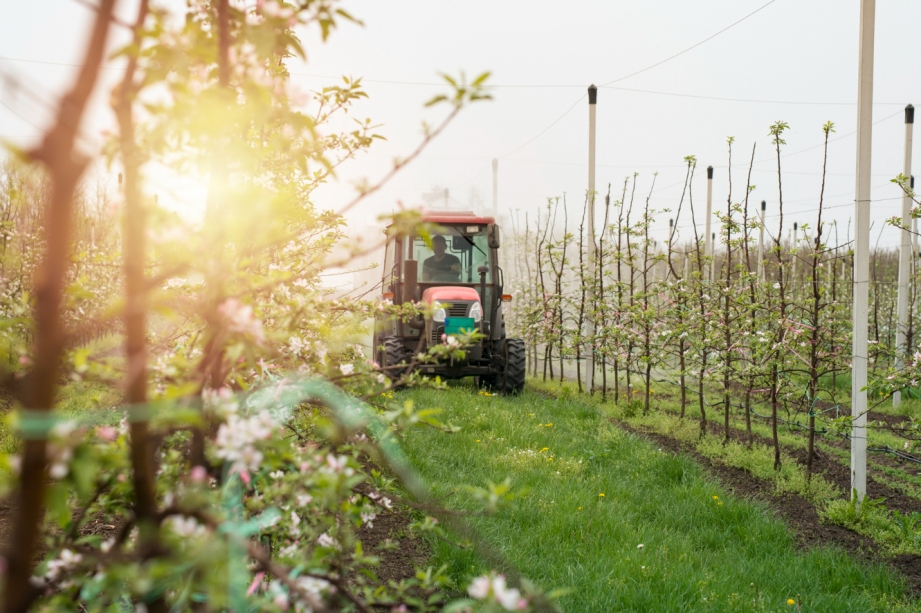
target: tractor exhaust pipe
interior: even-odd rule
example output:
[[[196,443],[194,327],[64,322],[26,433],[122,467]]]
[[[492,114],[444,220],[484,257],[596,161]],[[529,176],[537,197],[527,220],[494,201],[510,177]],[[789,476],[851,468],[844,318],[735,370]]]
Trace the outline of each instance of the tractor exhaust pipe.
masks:
[[[403,299],[404,303],[410,303],[415,301],[418,288],[418,261],[411,259],[406,259],[403,264],[404,266],[404,286]],[[413,328],[423,328],[425,325],[424,320],[418,316],[407,321],[408,325]]]
[[[415,302],[418,286],[417,280],[418,276],[418,261],[407,258],[404,262],[404,294],[403,298],[404,302]]]

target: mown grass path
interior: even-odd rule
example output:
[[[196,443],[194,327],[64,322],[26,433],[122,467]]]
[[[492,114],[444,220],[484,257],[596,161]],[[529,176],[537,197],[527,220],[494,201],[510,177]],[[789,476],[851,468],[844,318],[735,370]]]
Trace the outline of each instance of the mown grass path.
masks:
[[[787,528],[760,505],[730,497],[689,458],[661,451],[651,443],[618,429],[597,409],[583,404],[576,398],[556,399],[530,391],[518,397],[484,396],[471,387],[455,387],[448,391],[414,390],[398,394],[422,407],[443,408],[442,420],[462,427],[460,433],[447,434],[431,429],[415,429],[405,440],[406,451],[439,497],[458,491],[447,499],[453,507],[473,508],[462,484],[481,485],[511,477],[514,487],[530,489],[515,508],[496,515],[470,519],[484,537],[523,574],[546,589],[568,588],[560,603],[567,612],[791,611],[852,612],[921,610],[904,601],[901,581],[883,566],[867,566],[834,549],[799,552]],[[448,564],[456,578],[487,570],[472,552],[433,539],[433,564]]]

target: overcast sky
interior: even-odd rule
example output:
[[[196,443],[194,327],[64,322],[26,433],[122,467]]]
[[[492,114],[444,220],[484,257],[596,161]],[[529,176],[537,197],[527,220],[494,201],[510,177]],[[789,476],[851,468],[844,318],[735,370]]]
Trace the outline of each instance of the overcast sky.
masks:
[[[486,210],[491,206],[491,159],[499,158],[499,213],[534,212],[550,197],[566,194],[573,215],[581,208],[587,184],[587,85],[617,82],[598,91],[597,190],[619,192],[624,178],[638,172],[637,194],[647,194],[658,171],[651,202],[656,209],[676,208],[684,175],[683,156],[696,155],[700,166],[693,196],[701,212],[706,195],[705,166],[715,166],[714,207],[724,208],[728,191],[726,136],[734,136],[733,199],[742,196],[752,144],[756,144],[753,200],[767,200],[769,216],[777,211],[776,162],[767,133],[774,120],[789,122],[783,159],[786,222],[814,223],[821,181],[822,125],[831,119],[837,128],[829,152],[826,219],[837,219],[842,237],[853,214],[859,0],[776,0],[738,24],[676,58],[631,77],[623,78],[697,44],[766,4],[768,0],[629,0],[601,2],[376,0],[353,0],[342,5],[364,22],[364,26],[345,24],[323,45],[312,30],[303,33],[310,61],[292,66],[293,79],[305,88],[317,89],[343,74],[363,77],[370,98],[357,106],[355,116],[373,118],[388,139],[341,171],[338,181],[320,191],[317,204],[335,210],[351,196],[351,183],[364,176],[372,181],[387,172],[394,157],[407,154],[422,137],[420,122],[436,123],[448,108],[422,109],[423,102],[441,90],[437,72],[476,74],[491,70],[494,100],[467,108],[424,155],[354,213],[356,224],[392,210],[397,204],[420,205],[423,193],[448,188],[455,207],[479,201]],[[72,63],[79,63],[91,13],[74,0],[0,0],[4,17],[0,22],[0,135],[15,144],[28,145],[48,121],[54,101],[73,75]],[[905,104],[921,102],[921,2],[914,0],[877,1],[873,152],[873,244],[885,219],[900,212],[899,190],[889,180],[902,170]],[[112,120],[100,93],[88,133],[89,139]],[[664,239],[672,212],[656,215],[658,236]],[[884,232],[881,245],[896,243],[896,231]],[[134,2],[122,2],[121,12],[130,20]],[[191,202],[202,196],[191,189],[181,199]],[[683,212],[680,224],[688,237],[688,219]],[[110,83],[119,71],[107,71]],[[183,191],[174,184],[161,188]]]

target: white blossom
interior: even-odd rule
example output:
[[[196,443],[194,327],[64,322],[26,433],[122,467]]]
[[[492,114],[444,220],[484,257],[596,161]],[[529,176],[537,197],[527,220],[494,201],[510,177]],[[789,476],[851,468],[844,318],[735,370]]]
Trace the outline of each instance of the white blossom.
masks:
[[[203,534],[206,529],[193,517],[175,515],[170,517],[164,522],[179,536],[183,538],[189,538]]]
[[[321,546],[330,549],[335,549],[339,550],[340,546],[337,540],[330,536],[328,532],[326,532],[317,537],[317,543]]]
[[[263,455],[255,446],[256,442],[270,438],[277,429],[278,425],[267,411],[260,411],[257,415],[250,417],[242,417],[235,415],[231,415],[226,422],[220,426],[215,441],[217,449],[216,455],[223,460],[233,463],[232,471],[238,472],[243,470],[252,471],[258,471],[263,459]]]
[[[218,312],[222,315],[229,331],[243,334],[251,337],[255,340],[260,343],[264,341],[264,335],[262,327],[262,322],[254,316],[253,310],[252,306],[243,304],[235,298],[229,298],[222,303],[218,308]]]
[[[83,559],[81,554],[73,552],[69,549],[65,548],[60,553],[58,557],[48,562],[44,578],[50,581],[55,580],[63,570],[65,571],[77,565]]]
[[[468,594],[472,597],[479,600],[493,600],[509,611],[526,609],[528,604],[517,588],[507,588],[506,579],[502,574],[494,577],[483,576],[475,578],[468,587]]]

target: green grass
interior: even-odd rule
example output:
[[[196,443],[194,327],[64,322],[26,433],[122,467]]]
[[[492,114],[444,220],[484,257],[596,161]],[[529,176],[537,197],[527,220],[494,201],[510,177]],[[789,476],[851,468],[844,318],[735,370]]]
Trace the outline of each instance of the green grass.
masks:
[[[121,395],[119,391],[111,386],[95,382],[75,381],[69,383],[58,390],[57,399],[55,406],[56,415],[64,419],[81,417],[95,410],[102,408],[110,408],[121,403]],[[0,452],[7,453],[18,453],[21,445],[21,440],[9,426],[9,422],[1,422],[0,427]]]
[[[609,413],[634,425],[639,425],[680,438],[688,443],[697,438],[699,411],[695,394],[688,393],[687,422],[676,422],[685,425],[673,432],[670,425],[659,423],[664,418],[659,414],[678,415],[680,408],[677,386],[667,383],[657,382],[654,387],[651,416],[635,420],[642,409],[627,410],[613,403],[611,393],[605,408]],[[867,460],[873,478],[909,496],[921,499],[921,477],[914,473],[915,464],[906,464],[900,468],[894,468],[878,461],[884,457],[881,453],[871,453]],[[778,423],[778,438],[783,449],[807,449],[807,440],[804,431],[789,424]],[[837,458],[842,465],[850,467],[850,452],[832,444],[841,440],[836,435],[819,433],[816,438],[816,445],[819,450]],[[883,428],[872,428],[868,431],[870,448],[881,445],[902,450],[905,439]],[[771,428],[767,419],[753,415],[751,421],[753,434],[767,439],[771,439]],[[567,381],[561,389],[559,384],[537,381],[533,384],[556,395],[573,393],[576,384]],[[735,406],[730,417],[730,426],[742,433],[745,429],[744,416]],[[911,415],[921,407],[921,401],[910,399],[903,401],[898,411],[902,414]],[[707,410],[710,423],[722,426],[722,406],[710,405]],[[771,409],[763,402],[753,402],[752,409],[763,415],[769,415]],[[721,391],[712,388],[707,398],[710,403],[722,398]],[[873,410],[892,413],[890,401]],[[600,405],[600,398],[596,396],[585,400],[594,405]],[[801,414],[797,420],[804,426],[808,422]],[[817,429],[821,432],[823,426],[817,423]],[[773,478],[763,473],[760,477]],[[748,467],[726,462],[742,468]]]
[[[889,511],[885,506],[882,499],[876,500],[867,498],[862,504],[857,505],[854,500],[833,500],[822,512],[823,518],[830,523],[834,523],[868,536],[889,549],[892,554],[910,553],[916,555],[921,543],[921,513],[903,514],[897,511]]]
[[[906,553],[921,555],[921,521],[908,525],[900,522],[897,512],[890,513],[883,502],[873,503],[873,512],[866,516],[852,517],[845,512],[849,505],[849,495],[817,474],[809,481],[803,466],[786,457],[780,470],[773,470],[773,447],[757,442],[751,447],[734,441],[724,445],[721,435],[700,437],[698,405],[688,406],[688,416],[684,419],[678,419],[680,403],[673,394],[668,394],[664,385],[659,384],[653,411],[644,416],[630,405],[620,406],[610,400],[602,402],[600,396],[581,396],[581,400],[640,430],[654,432],[682,442],[707,458],[741,469],[758,478],[771,483],[775,494],[794,493],[811,502],[826,522],[841,525],[871,538],[891,555]],[[910,484],[918,478],[905,472],[869,462],[875,479],[909,495],[917,495],[917,489]],[[778,429],[778,437],[783,448],[806,449],[806,438],[783,423]],[[571,381],[561,384],[533,381],[532,386],[554,396],[569,399],[576,389]],[[849,456],[845,450],[821,443],[822,437],[816,440],[820,449],[831,452],[845,466],[849,466]],[[770,429],[759,420],[753,420],[752,429],[754,434],[770,439]],[[732,414],[731,426],[741,431],[744,426],[737,414]],[[722,418],[718,410],[712,410],[709,418],[719,423]]]
[[[802,611],[914,611],[902,598],[902,582],[883,567],[861,565],[839,550],[825,549],[799,552],[787,528],[760,505],[730,497],[689,458],[667,453],[611,424],[602,411],[572,396],[558,400],[529,390],[517,398],[479,396],[472,388],[456,387],[448,391],[414,390],[399,394],[420,406],[444,408],[443,419],[463,428],[453,436],[431,429],[412,431],[405,439],[406,452],[433,486],[436,497],[458,492],[446,500],[461,508],[473,506],[461,485],[482,485],[511,477],[514,487],[528,487],[530,492],[515,509],[491,516],[470,519],[486,539],[506,556],[513,566],[546,589],[568,588],[560,603],[565,611],[791,611],[788,598],[802,603]],[[473,552],[433,539],[433,564],[446,564],[458,580],[487,570]]]
[[[120,390],[114,385],[88,381],[69,381],[59,387],[56,395],[57,399],[54,408],[57,416],[63,419],[82,417],[95,410],[114,407],[124,403]],[[93,360],[104,363],[110,368],[118,370],[123,369],[124,359],[119,352],[124,340],[119,334],[109,334],[97,339],[93,340],[82,347]],[[19,453],[21,441],[11,427],[9,420],[0,420],[0,453]],[[7,414],[14,409],[19,408],[11,395],[2,395],[0,399],[0,413]]]

